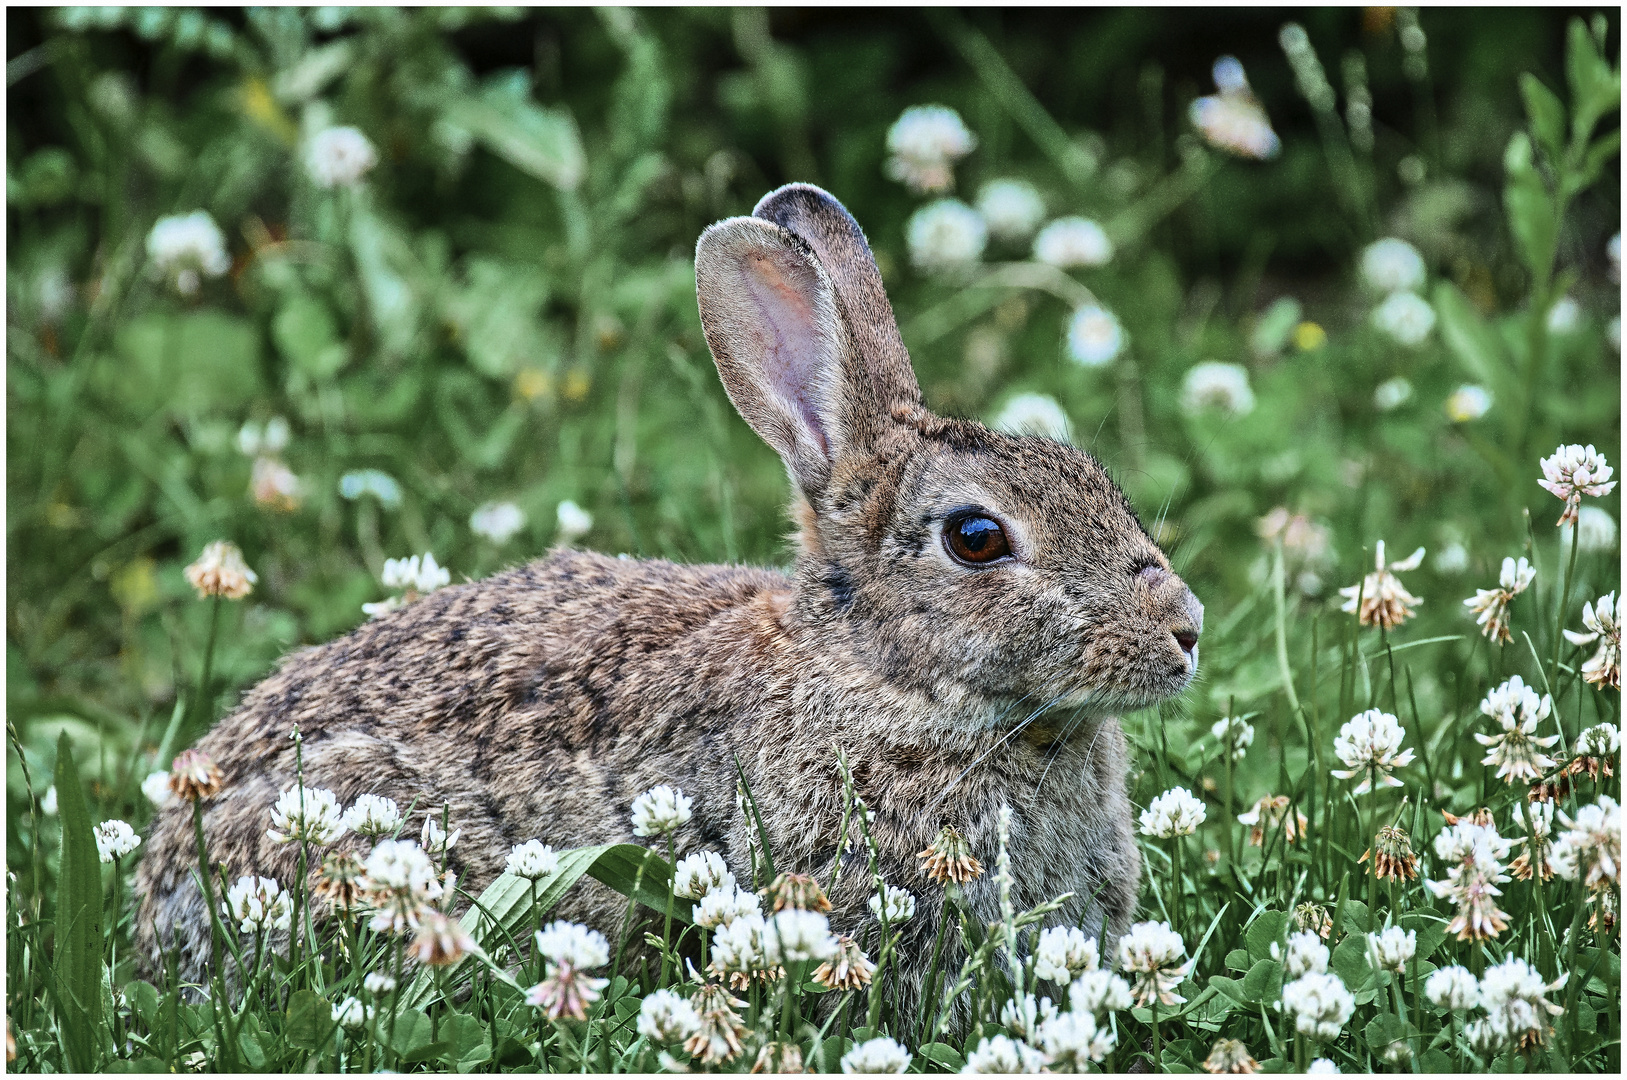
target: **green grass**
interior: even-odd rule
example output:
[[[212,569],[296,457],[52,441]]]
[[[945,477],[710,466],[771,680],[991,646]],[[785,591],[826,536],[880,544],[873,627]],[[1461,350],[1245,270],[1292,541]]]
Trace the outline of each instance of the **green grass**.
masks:
[[[1142,920],[1167,921],[1184,944],[1183,1002],[1114,1010],[1108,1067],[1198,1068],[1218,1038],[1240,1039],[1265,1067],[1293,1070],[1322,1055],[1345,1069],[1620,1071],[1619,928],[1589,925],[1584,887],[1561,877],[1499,884],[1507,928],[1479,943],[1445,933],[1456,907],[1425,887],[1448,872],[1433,846],[1446,818],[1486,807],[1503,837],[1521,836],[1527,789],[1484,766],[1482,698],[1515,674],[1554,701],[1537,729],[1561,771],[1586,728],[1619,722],[1619,691],[1583,681],[1582,604],[1619,588],[1619,543],[1563,545],[1538,461],[1563,443],[1594,443],[1619,467],[1619,363],[1606,326],[1620,305],[1604,247],[1618,220],[1616,23],[1536,14],[1478,25],[1426,10],[1427,50],[1408,52],[1412,15],[1365,32],[1355,10],[1306,17],[1338,108],[1311,107],[1269,25],[1238,50],[1284,145],[1273,161],[1241,161],[1203,144],[1185,118],[1212,56],[1159,63],[1163,14],[1117,14],[1078,33],[990,16],[910,15],[841,33],[728,12],[443,12],[85,13],[20,15],[8,160],[7,1014],[20,1071],[242,1069],[650,1070],[691,1055],[638,1035],[638,1001],[662,985],[693,995],[675,951],[710,948],[673,895],[665,842],[570,851],[544,881],[462,881],[458,903],[485,956],[373,995],[363,976],[398,969],[408,941],[341,920],[315,921],[261,965],[262,941],[220,937],[257,975],[204,1001],[132,961],[131,856],[97,862],[93,825],[151,818],[140,782],[198,737],[288,649],[344,634],[385,597],[384,560],[429,552],[460,581],[539,555],[561,535],[557,507],[569,499],[592,514],[583,546],[688,561],[784,562],[783,468],[728,406],[699,331],[690,258],[697,233],[785,179],[815,177],[853,209],[872,241],[930,406],[989,420],[1018,392],[1047,394],[1120,481],[1207,609],[1199,680],[1177,702],[1125,717],[1137,809],[1177,786],[1197,796],[1206,820],[1185,838],[1143,837]],[[952,888],[933,941],[962,939],[970,956],[918,1016],[898,1015],[887,992],[825,990],[801,960],[781,979],[740,991],[743,1048],[721,1068],[747,1069],[772,1038],[829,1071],[856,1041],[889,1034],[924,1072],[959,1069],[1020,989],[1065,1002],[1065,987],[1037,980],[1031,954],[1044,910],[980,922]],[[1106,267],[1061,271],[1030,261],[1025,244],[993,242],[978,266],[946,276],[913,267],[904,236],[921,198],[883,176],[886,129],[907,105],[954,105],[979,140],[954,173],[967,202],[992,177],[1029,179],[1056,215],[1098,219],[1116,247]],[[523,994],[544,975],[522,943],[588,874],[630,898],[588,1020],[548,1020]],[[1540,1047],[1480,1046],[1422,991],[1430,972],[1457,963],[1477,974],[1514,957],[1531,963],[1562,1010]],[[1331,920],[1329,966],[1354,998],[1337,1037],[1313,1042],[1280,1010],[1288,936],[1310,903]],[[1395,234],[1423,252],[1432,332],[1406,347],[1375,326],[1357,265],[1367,243]],[[144,245],[155,220],[203,207],[220,225],[233,266],[189,295],[153,270]],[[1332,775],[1341,725],[1374,707],[1396,716],[1415,759],[1374,795]],[[1423,603],[1391,630],[1359,626],[1335,590],[1362,581],[1382,540],[1390,561],[1427,549],[1402,581]],[[332,123],[359,126],[380,157],[359,190],[318,188],[300,165],[304,134]],[[217,538],[239,544],[259,580],[243,602],[198,602],[182,570]],[[1537,577],[1513,603],[1510,641],[1488,642],[1462,604],[1511,556],[1529,558]],[[1066,358],[1064,329],[1085,296],[1116,314],[1130,344],[1112,364],[1088,369]],[[300,479],[292,499],[255,499],[238,432],[279,416],[292,433],[271,458]],[[1182,405],[1185,374],[1205,359],[1241,365],[1255,401],[1247,415]],[[1361,858],[1384,825],[1408,835],[1420,877],[1378,882]],[[1400,974],[1373,970],[1366,937],[1389,924],[1415,932],[1417,953]],[[513,501],[526,523],[501,545],[472,532],[470,513],[493,500]],[[1279,818],[1255,845],[1237,817],[1269,795],[1307,823],[1292,843]],[[1576,775],[1556,806],[1566,816],[1621,792],[1614,772]],[[1088,81],[1134,45],[1150,58],[1111,94]],[[332,1008],[350,995],[378,1008],[374,1026],[339,1029]],[[885,986],[889,925],[855,930]],[[1453,416],[1451,395],[1467,383],[1491,392],[1483,416]],[[1254,738],[1233,758],[1210,727],[1243,716]],[[889,59],[918,37],[941,54],[912,72]],[[1365,86],[1375,103],[1372,144],[1346,106]],[[971,1012],[970,1032],[938,1022],[952,999]],[[1411,393],[1385,410],[1374,391],[1399,377]],[[1583,502],[1620,520],[1619,491]],[[1548,317],[1565,296],[1580,306],[1573,326]],[[1261,529],[1304,514],[1279,544]],[[972,852],[993,875],[1001,853]]]

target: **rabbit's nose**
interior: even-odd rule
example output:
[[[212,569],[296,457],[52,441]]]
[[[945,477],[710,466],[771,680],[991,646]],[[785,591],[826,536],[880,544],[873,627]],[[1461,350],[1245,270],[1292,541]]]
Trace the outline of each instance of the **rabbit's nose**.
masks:
[[[1198,641],[1202,626],[1203,616],[1203,606],[1189,589],[1183,589],[1182,605],[1185,618],[1179,624],[1172,628],[1172,635],[1182,651],[1190,657],[1195,658]]]

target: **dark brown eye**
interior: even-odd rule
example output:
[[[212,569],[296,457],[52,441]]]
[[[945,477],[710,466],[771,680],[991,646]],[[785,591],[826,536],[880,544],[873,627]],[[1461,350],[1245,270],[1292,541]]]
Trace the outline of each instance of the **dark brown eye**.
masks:
[[[946,544],[951,554],[961,561],[974,565],[990,563],[1011,554],[1011,549],[1005,533],[999,524],[988,517],[973,515],[953,520],[947,524],[944,535]]]

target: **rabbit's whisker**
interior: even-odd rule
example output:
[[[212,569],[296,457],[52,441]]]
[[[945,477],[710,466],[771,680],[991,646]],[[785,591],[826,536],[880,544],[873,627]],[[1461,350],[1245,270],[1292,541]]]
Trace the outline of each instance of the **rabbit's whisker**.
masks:
[[[1021,732],[1060,700],[1063,695],[1059,695],[1052,698],[1003,735],[990,747],[981,754],[953,781],[949,783],[928,808],[933,809],[940,803],[980,764]],[[1013,706],[1028,696],[1026,693]]]

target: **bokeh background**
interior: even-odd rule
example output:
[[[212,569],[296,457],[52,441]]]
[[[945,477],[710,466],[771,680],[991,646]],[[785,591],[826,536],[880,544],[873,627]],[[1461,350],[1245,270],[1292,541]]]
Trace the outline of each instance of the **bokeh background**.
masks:
[[[1555,588],[1558,504],[1537,487],[1537,458],[1564,440],[1618,453],[1619,177],[1613,153],[1573,201],[1556,238],[1558,279],[1540,284],[1516,252],[1505,207],[1505,148],[1525,123],[1520,72],[1566,96],[1565,28],[1580,12],[1561,9],[963,10],[7,9],[7,702],[12,748],[48,775],[58,732],[71,733],[102,815],[145,816],[136,788],[158,745],[184,746],[289,649],[344,633],[386,596],[385,560],[429,552],[459,582],[541,554],[554,542],[677,560],[785,561],[787,483],[779,463],[729,408],[698,329],[691,257],[698,232],[789,179],[815,181],[840,197],[868,232],[931,408],[992,419],[1019,393],[1045,394],[1121,481],[1208,608],[1202,681],[1165,719],[1194,733],[1277,692],[1262,524],[1275,508],[1304,517],[1288,555],[1296,667],[1313,623],[1332,641],[1340,588],[1370,569],[1374,542],[1430,554],[1407,585],[1424,599],[1408,663],[1411,692],[1439,738],[1472,706],[1455,675],[1483,644],[1459,599],[1493,583],[1503,556],[1529,552]],[[954,169],[952,194],[972,202],[987,180],[1016,176],[1041,192],[1047,215],[1099,220],[1115,248],[1107,265],[1065,271],[1073,286],[992,286],[979,267],[929,273],[910,258],[908,222],[931,199],[886,175],[888,131],[908,106],[953,107],[977,141]],[[1260,161],[1207,143],[1189,114],[1223,53],[1239,59],[1281,150]],[[1357,269],[1366,245],[1393,235],[1423,253],[1432,326],[1411,346],[1372,321],[1377,296]],[[198,684],[212,608],[195,600],[181,569],[216,538],[240,544],[259,580],[249,600],[225,606],[204,707],[177,708]],[[148,250],[158,219],[201,210],[219,226],[226,266],[178,274]],[[1118,317],[1128,344],[1110,365],[1077,364],[1064,345],[1077,285]],[[322,187],[304,163],[312,136],[338,125],[360,130],[377,160],[357,184]],[[1615,494],[1578,562],[1577,601],[1616,587]],[[1335,104],[1313,108],[1280,41],[1284,24],[1302,24]],[[1249,396],[1191,401],[1187,373],[1205,360],[1239,365]],[[1539,364],[1496,382],[1525,336],[1533,297],[1571,303],[1546,323]],[[1026,243],[994,240],[981,265],[1032,264]],[[470,518],[494,501],[515,529],[500,542]],[[1490,387],[1489,408],[1450,405],[1462,385]],[[1607,57],[1620,49],[1615,11],[1602,15]],[[1247,768],[1277,773],[1265,739]]]

